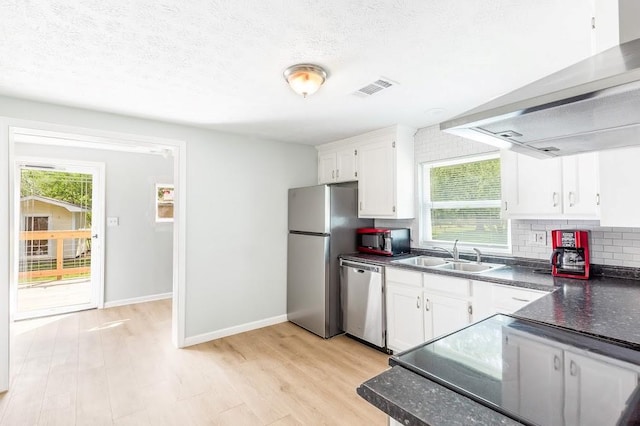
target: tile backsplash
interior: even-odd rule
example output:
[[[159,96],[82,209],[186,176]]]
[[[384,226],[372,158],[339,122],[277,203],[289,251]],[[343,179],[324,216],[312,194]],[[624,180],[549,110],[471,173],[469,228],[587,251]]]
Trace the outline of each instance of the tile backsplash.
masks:
[[[517,257],[540,259],[549,259],[551,252],[551,229],[578,229],[590,231],[590,245],[591,263],[603,265],[640,268],[640,228],[623,228],[601,227],[598,220],[539,220],[511,220],[512,256]],[[417,179],[420,163],[425,162],[461,157],[495,151],[493,147],[441,132],[437,125],[417,130],[415,139],[416,188],[418,188]],[[375,220],[376,226],[387,227],[411,227],[412,239],[412,246],[418,248],[419,236],[419,227],[417,216],[414,220]],[[546,232],[546,245],[536,245],[531,239],[533,232]],[[416,212],[420,204],[416,193]]]
[[[551,251],[551,238],[550,231],[554,229],[577,229],[590,231],[590,247],[591,263],[614,266],[640,267],[640,228],[623,228],[601,227],[598,221],[560,220],[512,220],[512,242],[513,256],[543,259],[549,258]],[[547,235],[547,246],[535,246],[530,243],[530,234],[536,231],[545,231]]]

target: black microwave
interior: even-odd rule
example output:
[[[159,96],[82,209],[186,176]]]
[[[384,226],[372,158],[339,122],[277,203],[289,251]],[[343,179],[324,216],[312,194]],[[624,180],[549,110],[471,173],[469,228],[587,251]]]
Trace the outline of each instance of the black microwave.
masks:
[[[410,253],[410,229],[406,228],[359,228],[357,231],[357,241],[358,251],[362,253],[366,253],[390,256]]]

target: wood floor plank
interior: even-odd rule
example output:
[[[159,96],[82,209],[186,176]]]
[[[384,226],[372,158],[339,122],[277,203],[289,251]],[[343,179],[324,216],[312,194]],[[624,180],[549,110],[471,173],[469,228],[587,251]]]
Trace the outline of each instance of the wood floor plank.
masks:
[[[322,339],[290,323],[282,323],[179,350],[171,345],[171,300],[163,300],[141,304],[88,311],[40,320],[22,321],[13,325],[11,387],[9,392],[0,396],[0,425],[30,424],[37,425],[237,425],[386,425],[385,415],[356,395],[355,390],[360,383],[388,368],[388,356],[345,336]]]

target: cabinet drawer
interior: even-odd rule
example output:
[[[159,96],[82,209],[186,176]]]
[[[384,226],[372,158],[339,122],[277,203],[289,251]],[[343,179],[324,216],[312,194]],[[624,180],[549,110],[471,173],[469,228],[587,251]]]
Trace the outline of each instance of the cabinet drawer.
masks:
[[[471,282],[466,279],[458,278],[435,274],[424,274],[423,284],[424,288],[436,291],[440,293],[462,297],[467,297],[471,296]]]
[[[499,312],[504,312],[508,313],[513,312],[521,308],[543,296],[548,293],[541,291],[518,288],[508,286],[494,285],[492,291],[493,304]]]
[[[422,273],[407,270],[392,268],[387,267],[385,270],[386,280],[407,285],[414,287],[422,288]]]

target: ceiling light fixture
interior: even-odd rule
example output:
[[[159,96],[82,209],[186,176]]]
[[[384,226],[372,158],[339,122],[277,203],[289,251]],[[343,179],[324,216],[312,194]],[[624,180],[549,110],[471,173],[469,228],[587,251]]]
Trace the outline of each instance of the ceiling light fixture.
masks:
[[[327,74],[325,70],[319,66],[311,64],[298,64],[289,67],[284,72],[284,78],[295,92],[306,98],[308,96],[316,92],[325,81],[327,77]]]

